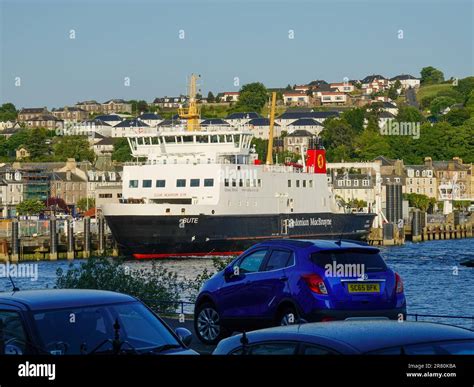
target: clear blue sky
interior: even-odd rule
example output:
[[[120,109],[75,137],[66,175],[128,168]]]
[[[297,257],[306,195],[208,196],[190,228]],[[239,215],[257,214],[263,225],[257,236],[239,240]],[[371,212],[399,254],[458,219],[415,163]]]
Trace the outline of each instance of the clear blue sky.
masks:
[[[95,99],[101,102],[113,98],[153,100],[157,96],[171,96],[186,92],[186,77],[193,71],[202,75],[201,87],[203,93],[239,90],[234,85],[234,77],[239,77],[241,84],[260,81],[269,87],[281,87],[322,79],[342,82],[344,77],[360,78],[376,72],[389,77],[406,72],[418,76],[422,67],[432,65],[442,70],[447,78],[473,75],[474,14],[472,0],[327,1],[271,0],[118,1],[104,0],[67,1],[33,0],[1,0],[0,40],[1,76],[0,102],[12,101],[19,107],[74,105],[78,100]],[[178,39],[179,30],[185,30],[185,40]],[[15,77],[21,77],[21,87],[15,87]],[[124,86],[124,77],[130,77],[130,87]],[[76,39],[69,39],[69,32],[75,29]],[[288,39],[288,30],[294,30],[294,39]],[[403,30],[404,38],[398,40],[398,30]]]

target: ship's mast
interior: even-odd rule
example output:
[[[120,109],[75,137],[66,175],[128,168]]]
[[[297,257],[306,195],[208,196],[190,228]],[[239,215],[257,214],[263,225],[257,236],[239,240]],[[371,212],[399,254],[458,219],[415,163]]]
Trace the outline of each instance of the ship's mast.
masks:
[[[272,92],[272,96],[270,113],[270,117],[269,122],[270,120],[269,133],[269,138],[267,151],[267,155],[266,164],[268,165],[272,165],[273,163],[273,146],[274,124],[275,117],[276,99],[276,92]]]
[[[191,74],[190,81],[188,86],[189,90],[188,89],[189,102],[188,107],[183,107],[178,109],[178,113],[181,119],[187,119],[187,130],[191,131],[200,130],[200,106],[198,105],[196,96],[197,94],[196,81],[198,77],[196,74]]]

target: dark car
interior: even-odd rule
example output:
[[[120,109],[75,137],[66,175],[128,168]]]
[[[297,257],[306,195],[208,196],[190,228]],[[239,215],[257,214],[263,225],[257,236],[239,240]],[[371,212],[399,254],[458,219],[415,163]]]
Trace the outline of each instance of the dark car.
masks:
[[[404,319],[407,311],[402,279],[386,265],[378,249],[361,242],[337,240],[273,240],[256,244],[238,257],[223,270],[215,275],[205,283],[198,296],[195,308],[195,328],[198,338],[205,343],[214,344],[232,332],[293,323],[301,319],[308,321],[340,320],[350,317],[370,316],[385,317],[392,319]]]
[[[474,332],[467,329],[446,325],[434,323],[398,321],[392,321],[388,320],[346,321],[340,321],[300,324],[265,329],[247,333],[244,338],[241,334],[222,340],[213,353],[217,355],[237,354],[264,355],[289,355],[293,354],[316,355],[342,354],[355,355],[363,354],[386,355],[474,355]]]
[[[162,320],[140,301],[128,295],[108,291],[90,290],[31,290],[8,293],[0,293],[0,354],[41,354],[64,355],[91,354],[197,354],[188,348],[192,337],[190,331],[178,327],[174,333]]]

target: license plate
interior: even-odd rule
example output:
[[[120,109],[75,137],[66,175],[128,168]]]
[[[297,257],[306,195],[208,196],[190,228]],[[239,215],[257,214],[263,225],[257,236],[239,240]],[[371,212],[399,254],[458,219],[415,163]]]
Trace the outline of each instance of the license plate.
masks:
[[[376,283],[348,283],[348,289],[349,293],[376,293],[380,292],[380,284]]]

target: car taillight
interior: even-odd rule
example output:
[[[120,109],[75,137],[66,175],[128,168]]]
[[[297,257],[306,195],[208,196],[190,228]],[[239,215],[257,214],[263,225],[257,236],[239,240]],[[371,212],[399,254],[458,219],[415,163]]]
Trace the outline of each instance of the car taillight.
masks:
[[[396,281],[396,293],[402,293],[404,290],[403,281],[399,274],[397,273],[395,273]]]
[[[309,274],[302,277],[310,288],[310,290],[318,294],[328,294],[327,289],[322,278],[319,275],[315,274]]]

